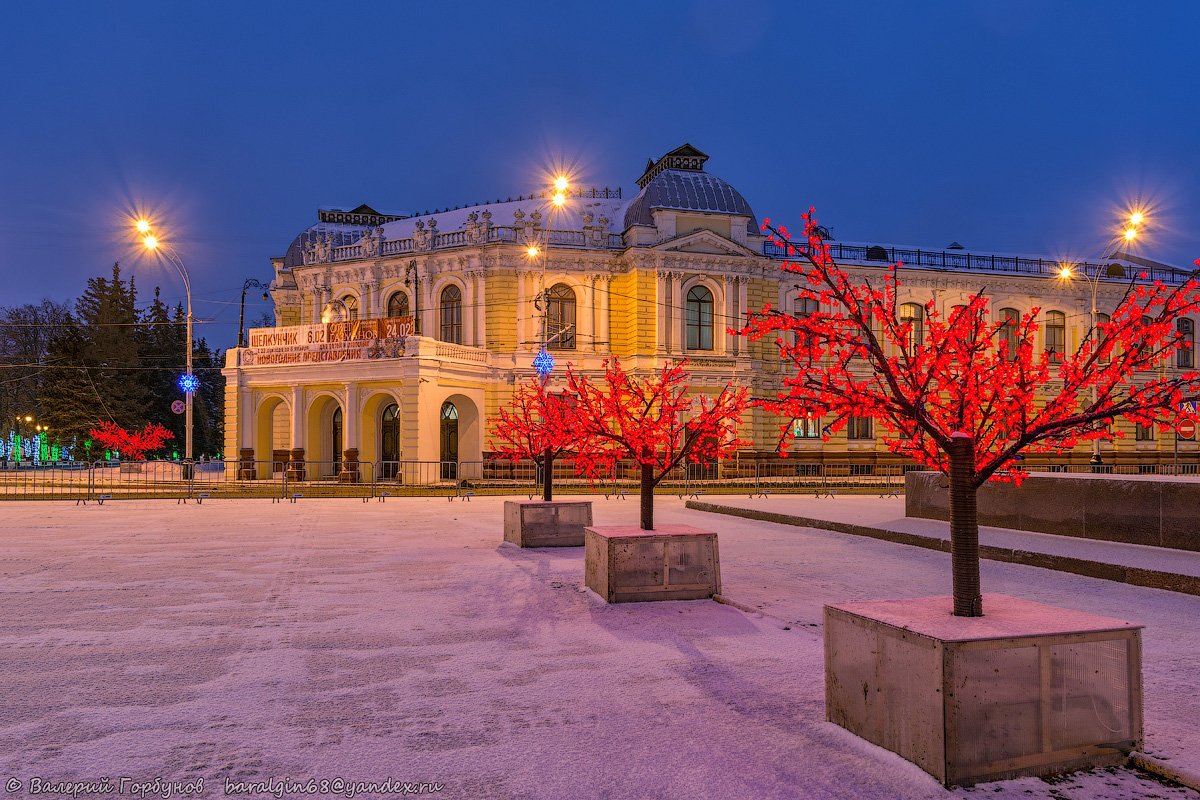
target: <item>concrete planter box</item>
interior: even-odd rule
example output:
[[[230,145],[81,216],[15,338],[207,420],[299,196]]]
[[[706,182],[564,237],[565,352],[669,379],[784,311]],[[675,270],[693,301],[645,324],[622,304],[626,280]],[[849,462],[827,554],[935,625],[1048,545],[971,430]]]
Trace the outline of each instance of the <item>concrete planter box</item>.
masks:
[[[953,617],[951,597],[848,603],[824,606],[827,720],[910,760],[948,786],[1125,763],[1123,750],[1140,749],[1143,740],[1140,625],[1000,595],[984,595],[984,618]]]
[[[716,533],[682,525],[662,525],[649,532],[636,527],[585,527],[585,585],[610,603],[657,600],[707,599],[720,592],[720,574]]]
[[[504,501],[504,540],[522,547],[578,547],[584,545],[584,528],[592,523],[592,501]]]

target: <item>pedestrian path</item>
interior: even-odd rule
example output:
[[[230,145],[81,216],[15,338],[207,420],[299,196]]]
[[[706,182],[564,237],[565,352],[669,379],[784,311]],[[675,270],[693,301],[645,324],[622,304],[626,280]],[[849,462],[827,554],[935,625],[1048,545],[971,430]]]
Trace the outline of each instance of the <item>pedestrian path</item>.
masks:
[[[1095,540],[1035,532],[979,526],[981,554],[984,558],[1032,565],[1144,586],[1200,595],[1200,552]],[[944,551],[949,547],[950,527],[947,521],[905,517],[904,498],[849,495],[819,498],[807,495],[779,495],[763,498],[725,497],[687,503],[688,508],[865,536]]]

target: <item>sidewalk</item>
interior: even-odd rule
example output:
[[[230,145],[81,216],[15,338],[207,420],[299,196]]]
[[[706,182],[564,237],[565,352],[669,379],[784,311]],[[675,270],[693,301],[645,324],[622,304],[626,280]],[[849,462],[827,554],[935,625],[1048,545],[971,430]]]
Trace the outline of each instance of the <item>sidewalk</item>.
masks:
[[[979,526],[981,555],[985,559],[1036,566],[1140,586],[1200,595],[1200,552],[1179,550],[992,527]],[[780,495],[762,498],[734,496],[688,501],[687,508],[858,535],[948,552],[950,533],[947,521],[904,517],[904,497],[877,497],[870,495],[847,495],[819,498],[809,495]]]

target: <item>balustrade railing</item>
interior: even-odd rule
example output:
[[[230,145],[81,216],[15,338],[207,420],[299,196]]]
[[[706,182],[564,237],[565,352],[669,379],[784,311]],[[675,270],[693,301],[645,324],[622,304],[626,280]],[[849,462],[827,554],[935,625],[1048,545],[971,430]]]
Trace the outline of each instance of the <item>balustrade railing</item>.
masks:
[[[976,254],[959,251],[934,251],[829,242],[830,254],[834,261],[883,265],[901,262],[904,268],[928,268],[943,270],[1002,272],[1050,276],[1057,276],[1066,264],[1075,273],[1081,273],[1089,278],[1099,277],[1102,281],[1126,281],[1146,274],[1146,280],[1172,284],[1181,283],[1190,275],[1190,271],[1167,266],[1147,266],[1129,265],[1114,261],[1104,264],[1070,262],[1061,260],[987,254]],[[785,249],[766,241],[763,245],[763,254],[778,260],[788,260]]]

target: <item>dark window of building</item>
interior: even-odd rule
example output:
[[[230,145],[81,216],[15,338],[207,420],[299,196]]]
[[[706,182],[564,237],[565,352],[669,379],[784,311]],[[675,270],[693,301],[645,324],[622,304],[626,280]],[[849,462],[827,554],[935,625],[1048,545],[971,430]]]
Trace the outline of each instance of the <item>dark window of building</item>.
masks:
[[[1135,441],[1155,441],[1154,425],[1148,425],[1138,422],[1135,426]]]
[[[1052,362],[1061,363],[1064,359],[1066,347],[1066,318],[1064,313],[1059,311],[1048,311],[1046,315],[1045,332],[1045,350],[1050,356]]]
[[[851,416],[848,421],[847,428],[847,437],[851,440],[865,440],[874,439],[873,418],[867,417]]]
[[[406,293],[401,290],[392,294],[388,301],[387,308],[387,317],[406,317],[410,315],[410,306],[409,299]]]
[[[576,300],[574,291],[565,284],[560,283],[553,286],[547,293],[547,348],[558,350],[572,350],[576,348]]]
[[[925,308],[919,304],[913,303],[907,303],[900,306],[899,321],[902,326],[908,324],[912,326],[907,339],[907,345],[911,353],[924,342],[924,320]]]
[[[357,320],[359,316],[359,306],[357,298],[352,295],[347,295],[342,298],[342,302],[346,305],[347,320],[352,321]]]
[[[687,294],[686,307],[687,348],[691,350],[713,350],[713,296],[710,290],[703,286],[695,286]]]
[[[1181,318],[1176,321],[1176,328],[1180,344],[1177,354],[1177,368],[1192,368],[1194,364],[1194,322],[1187,318]]]
[[[443,289],[440,296],[441,317],[440,322],[440,338],[443,341],[462,345],[463,338],[462,301],[462,293],[458,285],[450,284]]]
[[[1016,361],[1019,349],[1018,326],[1020,315],[1019,311],[1013,308],[1002,308],[999,312],[999,317],[1002,324],[999,330],[999,340],[1005,347],[1007,361]]]

